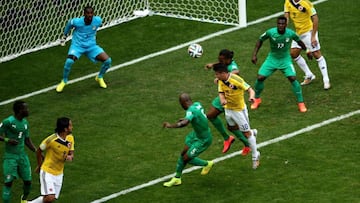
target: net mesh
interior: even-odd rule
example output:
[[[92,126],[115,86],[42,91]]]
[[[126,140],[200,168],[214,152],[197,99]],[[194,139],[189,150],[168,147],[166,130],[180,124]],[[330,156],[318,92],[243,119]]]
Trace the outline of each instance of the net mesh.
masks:
[[[65,25],[68,20],[75,17],[79,17],[83,15],[83,8],[88,5],[89,1],[79,0],[1,0],[0,9],[0,63],[17,57],[23,54],[58,45]],[[90,2],[95,10],[95,14],[101,16],[103,20],[103,25],[102,29],[128,21],[140,17],[135,15],[133,11],[150,11],[151,14],[202,21],[216,23],[231,24],[235,25],[239,24],[238,9],[238,0],[132,0],[121,0],[117,1],[107,0],[98,1]]]
[[[226,24],[235,25],[239,24],[239,10],[238,0],[150,0],[150,9],[157,15],[195,20],[206,22]]]

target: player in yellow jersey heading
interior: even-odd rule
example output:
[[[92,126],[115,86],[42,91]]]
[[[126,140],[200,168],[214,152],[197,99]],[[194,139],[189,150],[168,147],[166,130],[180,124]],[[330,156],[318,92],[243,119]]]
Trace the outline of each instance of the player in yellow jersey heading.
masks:
[[[296,32],[300,37],[305,44],[309,53],[310,51],[318,62],[318,66],[321,72],[323,77],[324,89],[326,90],[330,89],[330,80],[328,75],[327,64],[325,59],[322,55],[320,49],[320,44],[318,36],[318,25],[319,19],[316,10],[313,5],[309,0],[285,0],[284,7],[285,17],[289,19],[290,18],[292,19]],[[301,48],[297,43],[293,41],[291,48],[291,55],[294,60],[305,73],[305,79],[300,85],[306,85],[310,83],[315,79],[315,75],[312,73],[305,60],[300,54]]]
[[[57,123],[55,133],[49,136],[42,141],[37,151],[37,158],[38,166],[35,171],[40,172],[41,196],[31,201],[26,201],[29,203],[50,203],[55,201],[59,196],[61,190],[63,179],[64,162],[68,161],[72,161],[74,154],[74,139],[72,135],[72,123],[70,119],[65,117],[57,118]]]

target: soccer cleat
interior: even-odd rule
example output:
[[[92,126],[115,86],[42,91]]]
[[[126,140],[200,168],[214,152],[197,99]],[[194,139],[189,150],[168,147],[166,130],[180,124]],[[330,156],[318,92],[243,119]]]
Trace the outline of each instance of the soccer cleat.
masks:
[[[228,139],[224,141],[224,145],[222,153],[226,153],[230,148],[231,145],[235,140],[234,136],[232,136],[230,135]]]
[[[23,194],[21,197],[21,203],[28,203],[28,201],[27,200],[23,200]]]
[[[260,164],[260,153],[258,150],[258,153],[255,159],[254,161],[253,159],[253,163],[252,167],[253,169],[257,169]]]
[[[244,156],[246,156],[251,150],[251,148],[247,146],[244,146],[242,150],[242,151],[241,155]]]
[[[213,167],[214,163],[213,161],[208,161],[208,165],[203,167],[202,172],[201,170],[201,175],[207,175],[211,169]]]
[[[327,90],[331,88],[330,82],[324,82],[324,90]]]
[[[311,83],[316,77],[315,75],[310,75],[312,76],[306,76],[305,75],[304,80],[305,81],[301,82],[301,85],[307,85]]]
[[[303,113],[307,111],[307,109],[304,102],[300,102],[302,103],[298,103],[298,107],[300,112],[304,112]]]
[[[164,183],[163,185],[164,187],[168,187],[177,186],[182,184],[181,178],[177,178],[176,177],[172,178],[170,181]]]
[[[251,105],[251,109],[257,109],[261,103],[261,101],[262,103],[261,98],[255,98],[253,103]]]
[[[251,130],[254,136],[256,137],[258,133],[257,129],[253,129]]]
[[[107,86],[103,78],[98,78],[100,77],[96,76],[95,79],[99,84],[100,87],[103,88],[107,88]]]
[[[58,93],[62,92],[66,84],[63,79],[62,81],[61,79],[61,82],[57,85],[56,90]]]

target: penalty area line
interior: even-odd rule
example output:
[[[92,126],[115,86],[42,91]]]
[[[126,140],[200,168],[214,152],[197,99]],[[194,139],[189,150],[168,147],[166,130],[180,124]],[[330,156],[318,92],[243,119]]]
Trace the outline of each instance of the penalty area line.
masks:
[[[353,111],[346,114],[335,117],[307,127],[301,129],[287,134],[282,135],[279,137],[263,142],[257,145],[259,149],[268,145],[282,141],[304,133],[309,132],[313,130],[347,118],[351,117],[355,115],[360,114],[360,108],[359,110]],[[107,196],[97,200],[92,201],[91,203],[100,203],[108,201],[115,198],[144,188],[152,186],[161,182],[163,182],[173,177],[174,177],[175,173],[159,178],[155,179],[143,184],[135,186]],[[242,151],[238,151],[227,155],[214,159],[214,164],[236,156],[240,155]],[[192,172],[201,168],[202,167],[197,166],[193,166],[183,171],[183,174]]]

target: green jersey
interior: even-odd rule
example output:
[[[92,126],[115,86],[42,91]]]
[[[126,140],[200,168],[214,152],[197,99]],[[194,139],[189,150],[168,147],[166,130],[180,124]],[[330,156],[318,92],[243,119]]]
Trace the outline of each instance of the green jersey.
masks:
[[[194,130],[196,134],[199,139],[205,139],[211,136],[210,131],[210,129],[208,125],[208,120],[206,115],[202,106],[199,102],[195,102],[187,109],[185,119],[189,120],[191,123]]]
[[[235,70],[239,70],[239,68],[235,61],[233,59],[230,64],[227,66],[228,72],[231,72]]]
[[[29,127],[28,122],[25,118],[20,121],[18,120],[13,116],[9,116],[9,117],[3,120],[0,124],[0,135],[4,134],[5,139],[6,138],[13,139],[18,141],[18,145],[12,145],[8,143],[5,142],[5,158],[12,157],[12,155],[18,155],[25,154],[25,150],[24,148],[25,142],[25,138],[30,136],[29,135]]]
[[[275,27],[268,30],[263,34],[260,36],[259,40],[263,42],[267,39],[269,39],[270,43],[270,51],[268,55],[268,58],[272,57],[270,58],[277,60],[287,60],[291,61],[290,49],[292,41],[293,40],[297,42],[301,40],[300,39],[298,35],[292,30],[287,28],[285,29],[285,33],[283,34],[278,33],[277,27]]]

